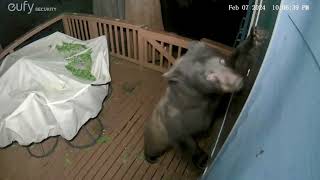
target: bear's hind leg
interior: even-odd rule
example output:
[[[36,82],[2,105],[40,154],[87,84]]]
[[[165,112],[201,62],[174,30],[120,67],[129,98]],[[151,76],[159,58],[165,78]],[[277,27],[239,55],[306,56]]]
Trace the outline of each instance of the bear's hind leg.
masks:
[[[150,133],[145,133],[144,140],[144,156],[146,161],[152,164],[158,162],[159,157],[161,157],[170,147],[168,140],[169,139],[165,136],[154,136],[154,134]]]
[[[203,169],[205,169],[206,165],[207,165],[208,157],[207,153],[202,150],[197,143],[192,137],[186,137],[182,139],[180,139],[178,144],[180,149],[184,152],[185,152],[192,155],[192,161],[194,165],[198,168]]]

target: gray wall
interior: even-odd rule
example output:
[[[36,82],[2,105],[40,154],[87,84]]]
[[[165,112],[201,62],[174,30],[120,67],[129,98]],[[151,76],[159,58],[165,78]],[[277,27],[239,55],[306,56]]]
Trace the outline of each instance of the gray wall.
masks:
[[[319,109],[320,105],[320,85],[319,81],[320,73],[320,42],[318,36],[320,29],[320,5],[317,0],[300,0],[293,3],[301,5],[308,4],[311,9],[307,11],[280,11],[277,20],[271,41],[255,85],[237,122],[221,151],[203,179],[226,180],[234,179],[241,180],[271,180],[275,179],[288,180],[320,180],[320,148],[319,141],[320,123],[319,119],[320,115]],[[282,4],[292,4],[293,0],[282,0]]]

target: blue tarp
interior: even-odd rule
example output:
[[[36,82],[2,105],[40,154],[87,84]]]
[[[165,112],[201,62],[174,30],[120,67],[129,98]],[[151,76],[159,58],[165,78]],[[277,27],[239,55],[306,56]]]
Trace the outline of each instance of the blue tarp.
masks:
[[[282,0],[281,5],[299,5],[300,10],[285,10],[279,12],[274,31],[263,63],[255,84],[249,97],[236,123],[227,140],[214,162],[209,168],[203,179],[222,180],[320,180],[320,61],[320,0]],[[304,5],[309,5],[309,10],[301,10]]]

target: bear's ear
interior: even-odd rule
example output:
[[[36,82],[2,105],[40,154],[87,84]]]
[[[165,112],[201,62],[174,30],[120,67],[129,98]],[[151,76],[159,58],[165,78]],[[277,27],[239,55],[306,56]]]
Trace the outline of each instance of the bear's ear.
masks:
[[[191,40],[193,41],[190,41],[187,47],[188,51],[189,50],[193,48],[198,45],[199,41]]]
[[[198,41],[192,40],[194,41],[192,41],[189,43],[187,48],[188,50],[186,54],[195,54],[201,50],[205,49],[206,48],[207,48],[206,44],[204,42]]]
[[[253,27],[252,27],[250,31],[250,35],[254,36],[256,32],[256,28],[258,27],[255,26]]]
[[[173,65],[167,72],[162,75],[165,79],[167,79],[168,82],[177,82],[181,79],[178,78],[181,77],[181,73],[182,74],[179,70],[179,65],[184,58],[185,57],[181,57],[177,59]]]
[[[177,74],[180,74],[176,72],[175,67],[172,67],[170,70],[162,75],[165,79],[166,78],[169,83],[175,83],[179,82],[179,75]]]

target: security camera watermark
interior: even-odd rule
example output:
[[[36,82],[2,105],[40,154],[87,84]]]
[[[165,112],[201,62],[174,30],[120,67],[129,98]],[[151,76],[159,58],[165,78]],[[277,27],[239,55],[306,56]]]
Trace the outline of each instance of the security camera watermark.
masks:
[[[12,12],[16,11],[19,12],[26,12],[27,14],[31,14],[32,11],[41,12],[48,11],[46,12],[51,11],[56,11],[56,8],[54,7],[37,7],[39,6],[35,7],[34,4],[35,3],[30,3],[27,1],[25,1],[21,3],[9,3],[8,6],[8,10]]]

